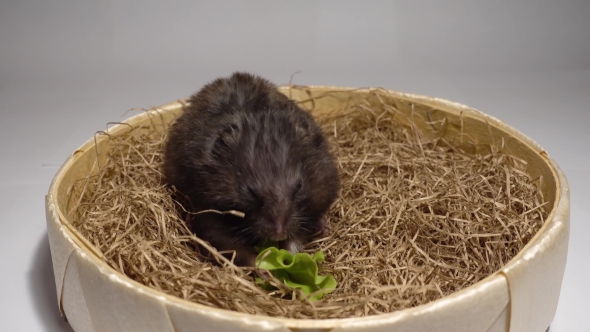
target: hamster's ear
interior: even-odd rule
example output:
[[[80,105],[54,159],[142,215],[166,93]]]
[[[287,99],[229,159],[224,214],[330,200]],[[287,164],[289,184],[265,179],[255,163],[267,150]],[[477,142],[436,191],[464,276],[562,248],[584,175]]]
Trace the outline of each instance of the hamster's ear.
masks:
[[[319,149],[323,147],[326,143],[325,139],[321,133],[318,133],[314,135],[313,143],[316,149]]]
[[[304,120],[300,120],[295,122],[295,128],[296,136],[299,137],[305,137],[309,135],[310,133],[310,128],[309,124],[305,121]]]
[[[241,132],[240,127],[236,124],[231,124],[226,126],[221,130],[220,130],[216,139],[212,147],[212,151],[211,151],[214,156],[219,156],[232,151],[237,146]]]

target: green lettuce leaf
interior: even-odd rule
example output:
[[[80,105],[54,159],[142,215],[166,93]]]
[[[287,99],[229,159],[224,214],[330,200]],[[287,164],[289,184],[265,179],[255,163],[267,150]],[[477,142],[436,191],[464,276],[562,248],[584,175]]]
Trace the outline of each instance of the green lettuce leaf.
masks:
[[[261,247],[257,247],[259,254],[256,259],[256,265],[261,269],[268,270],[275,277],[285,284],[293,288],[299,289],[308,296],[310,301],[320,300],[324,294],[332,292],[336,287],[337,283],[332,275],[318,276],[318,263],[323,262],[324,258],[323,252],[319,251],[312,256],[307,253],[297,253],[293,255],[288,251],[272,246],[263,249],[264,245]],[[256,279],[261,282],[263,287],[268,289],[269,285],[263,283],[261,279]],[[319,292],[311,296],[314,292]]]

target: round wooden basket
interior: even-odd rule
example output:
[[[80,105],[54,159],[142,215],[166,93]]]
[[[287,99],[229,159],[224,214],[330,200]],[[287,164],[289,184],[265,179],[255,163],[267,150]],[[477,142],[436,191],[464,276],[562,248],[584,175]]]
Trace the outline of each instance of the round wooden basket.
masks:
[[[416,126],[427,135],[435,135],[440,128],[432,125],[433,121],[446,118],[445,138],[459,143],[466,133],[478,144],[468,147],[474,153],[502,140],[504,150],[528,162],[528,170],[533,177],[543,176],[541,190],[548,203],[549,216],[538,234],[504,268],[472,286],[427,304],[383,315],[358,318],[319,320],[286,319],[252,315],[208,307],[165,294],[138,283],[111,268],[101,260],[95,250],[72,226],[64,216],[69,199],[67,193],[73,182],[87,175],[100,151],[108,149],[108,140],[103,136],[88,140],[67,159],[54,178],[46,198],[47,226],[55,277],[59,308],[76,331],[156,331],[160,332],[203,331],[334,331],[376,331],[501,332],[546,331],[555,314],[566,262],[569,233],[569,188],[565,177],[558,166],[538,144],[518,131],[496,119],[466,106],[440,99],[379,89],[359,89],[332,87],[290,87],[281,87],[281,91],[310,111],[318,113],[336,109],[345,109],[347,105],[361,100],[373,90],[379,90],[395,99],[400,111],[413,115]],[[126,122],[134,126],[153,126],[153,116],[161,117],[166,124],[172,122],[182,109],[184,101],[177,101],[130,118]],[[125,125],[117,125],[108,130],[110,135],[118,135],[129,128]]]

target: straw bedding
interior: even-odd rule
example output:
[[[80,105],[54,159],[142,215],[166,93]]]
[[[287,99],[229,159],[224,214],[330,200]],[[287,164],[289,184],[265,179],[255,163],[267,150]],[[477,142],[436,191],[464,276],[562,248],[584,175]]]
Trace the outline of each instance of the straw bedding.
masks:
[[[340,196],[327,215],[328,235],[306,246],[305,250],[312,253],[322,249],[327,261],[320,265],[320,274],[333,274],[338,282],[337,290],[318,301],[297,300],[293,291],[275,281],[278,290],[269,293],[256,286],[252,269],[237,267],[217,254],[217,262],[204,262],[194,250],[196,243],[206,244],[189,232],[167,187],[162,184],[162,149],[166,134],[130,128],[123,136],[109,136],[111,144],[105,160],[94,165],[93,171],[71,188],[70,222],[91,244],[108,265],[138,282],[171,295],[208,306],[254,314],[295,318],[342,318],[380,314],[424,304],[472,285],[498,270],[521,250],[541,227],[546,216],[538,179],[532,179],[526,172],[527,164],[516,157],[501,153],[493,146],[489,155],[468,155],[441,138],[427,139],[413,126],[402,127],[394,105],[374,93],[367,100],[348,107],[348,111],[317,116],[337,156],[342,185]],[[153,128],[162,125],[157,117],[152,117]],[[381,100],[381,107],[373,107],[375,100]]]

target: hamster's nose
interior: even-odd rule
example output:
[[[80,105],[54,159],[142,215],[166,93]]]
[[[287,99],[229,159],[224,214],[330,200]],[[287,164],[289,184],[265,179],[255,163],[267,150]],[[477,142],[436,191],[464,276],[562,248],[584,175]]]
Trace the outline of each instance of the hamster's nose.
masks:
[[[274,225],[275,225],[273,234],[271,234],[271,240],[276,241],[281,241],[286,239],[287,238],[287,234],[284,220],[278,219],[276,220]]]

